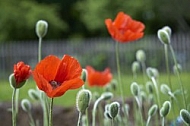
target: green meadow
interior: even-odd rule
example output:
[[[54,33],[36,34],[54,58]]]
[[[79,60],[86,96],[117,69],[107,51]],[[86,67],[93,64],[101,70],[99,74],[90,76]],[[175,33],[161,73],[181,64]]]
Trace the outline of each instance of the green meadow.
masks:
[[[67,91],[64,95],[60,97],[54,98],[54,101],[55,105],[66,106],[64,107],[74,106],[76,101],[76,97],[77,93],[80,89],[75,89],[77,90],[71,90]],[[6,102],[10,101],[11,102],[12,93],[12,89],[9,84],[8,80],[1,80],[0,83],[0,102]],[[130,90],[130,85],[133,81],[133,76],[128,74],[124,75],[123,73],[122,78],[123,91],[125,98],[128,98],[132,96]],[[31,100],[28,95],[28,90],[32,88],[35,89],[36,87],[36,85],[32,78],[30,78],[26,84],[20,89],[19,93],[19,99],[27,98]],[[186,93],[188,104],[190,100],[189,94],[190,90],[190,73],[183,73],[180,75],[182,82],[183,86],[184,84],[184,88],[187,92]],[[173,90],[174,91],[181,88],[180,87],[179,82],[177,76],[172,74],[171,77],[171,82]],[[168,76],[164,73],[160,73],[159,78],[158,77],[159,84],[168,84]],[[87,88],[91,90],[93,94],[93,92],[98,92],[100,95],[104,90],[105,92],[105,89],[98,87],[90,87],[86,84],[85,83],[85,88]],[[136,82],[141,85],[146,85],[143,83],[145,83],[143,75],[138,75],[136,81],[134,82]],[[161,93],[160,92],[161,97],[161,101],[169,100],[169,97]],[[178,99],[181,104],[183,103],[182,100],[181,94],[178,94]],[[118,88],[114,94],[119,96],[120,94],[120,92]],[[149,79],[150,78],[146,77],[146,81],[149,81]],[[144,86],[143,86],[144,91],[146,91],[146,87]],[[117,75],[115,75],[114,78],[117,79]]]

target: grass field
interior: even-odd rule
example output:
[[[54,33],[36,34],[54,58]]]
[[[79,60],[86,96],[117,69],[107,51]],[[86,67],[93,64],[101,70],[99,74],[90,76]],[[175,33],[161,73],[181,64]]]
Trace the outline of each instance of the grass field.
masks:
[[[68,91],[62,96],[54,99],[55,102],[53,102],[57,105],[65,106],[66,107],[75,105],[76,100],[75,100],[77,93],[79,89],[75,90],[70,90]],[[8,80],[1,80],[0,83],[0,102],[7,101],[11,101],[12,92],[12,88],[10,86],[8,82]],[[133,77],[132,76],[127,74],[128,75],[123,75],[122,78],[123,90],[125,98],[130,97],[131,95],[130,89],[130,85],[133,81]],[[28,93],[27,93],[29,89],[34,88],[35,90],[36,86],[35,83],[31,78],[26,85],[23,86],[20,90],[20,94],[19,99],[28,98],[29,98]],[[190,93],[190,73],[184,73],[180,76],[185,89],[186,91],[187,89],[187,95],[189,95]],[[171,81],[173,89],[175,90],[180,88],[177,76],[173,75],[171,77]],[[164,84],[163,83],[167,84],[168,80],[167,75],[165,74],[160,74],[159,81],[160,84]],[[136,82],[143,85],[144,81],[142,74],[141,76],[138,76],[138,78]],[[89,88],[87,85],[86,87],[92,91],[92,94],[94,91],[101,92],[104,90],[100,88]],[[161,94],[161,101],[168,100],[168,97],[165,95]],[[182,103],[182,97],[179,97],[180,103]],[[190,102],[190,98],[189,96],[187,100],[189,104]],[[116,91],[116,94],[119,94],[119,91]],[[117,76],[113,76],[116,78],[117,78]],[[148,81],[148,78],[147,79]]]

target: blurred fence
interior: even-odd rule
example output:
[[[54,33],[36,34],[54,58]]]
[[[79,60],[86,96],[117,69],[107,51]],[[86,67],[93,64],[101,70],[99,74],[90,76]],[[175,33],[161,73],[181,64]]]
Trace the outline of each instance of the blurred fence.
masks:
[[[64,54],[68,54],[78,59],[83,68],[87,65],[91,65],[97,69],[102,70],[106,67],[110,67],[113,73],[116,69],[115,58],[115,43],[112,39],[104,38],[95,38],[91,39],[88,39],[80,41],[71,41],[67,40],[53,41],[43,41],[42,46],[42,58],[50,54],[56,55],[61,58]],[[120,58],[122,72],[131,72],[131,66],[132,62],[136,60],[135,58],[135,54],[137,50],[142,49],[146,52],[146,65],[152,67],[156,67],[160,71],[165,71],[165,66],[164,45],[158,40],[157,36],[147,36],[135,42],[127,43],[123,44],[119,44]],[[4,43],[0,44],[0,78],[8,79],[9,74],[13,72],[13,65],[19,61],[23,61],[30,65],[34,68],[37,62],[38,48],[38,40],[32,41],[14,42]],[[190,35],[179,34],[172,36],[171,44],[174,49],[178,61],[182,66],[183,70],[186,72],[190,72]],[[171,66],[174,64],[171,55],[170,58],[170,62]]]

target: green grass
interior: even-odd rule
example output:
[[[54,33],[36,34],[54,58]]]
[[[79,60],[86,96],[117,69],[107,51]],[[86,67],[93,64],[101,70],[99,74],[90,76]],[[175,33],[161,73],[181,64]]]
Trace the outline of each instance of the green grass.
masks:
[[[60,97],[54,98],[54,103],[57,105],[65,106],[66,107],[75,105],[76,100],[75,100],[77,93],[80,90],[78,89],[76,90],[71,90],[67,91],[64,95]],[[12,89],[9,84],[8,81],[3,80],[1,81],[0,82],[0,101],[11,101],[12,91]],[[127,74],[122,76],[123,91],[125,98],[130,97],[132,96],[130,90],[130,85],[133,81],[133,77],[131,75]],[[36,87],[35,83],[31,78],[27,83],[27,84],[23,86],[20,90],[20,94],[19,99],[28,98],[29,98],[27,91],[32,88],[35,89]],[[182,76],[181,77],[185,90],[187,90],[187,94],[189,94],[190,90],[190,73],[184,73],[180,75]],[[178,78],[174,75],[171,76],[172,86],[174,90],[181,88],[180,87],[178,83]],[[168,79],[166,74],[161,73],[159,79],[160,84],[164,84],[163,83],[167,84],[168,80]],[[136,82],[139,84],[144,84],[144,81],[143,76],[138,76],[138,78]],[[104,90],[100,88],[90,88],[87,86],[85,87],[89,88],[93,93],[94,91],[101,92]],[[169,99],[168,98],[168,97],[162,94],[161,95],[161,100],[162,102]],[[182,103],[182,97],[179,97],[179,103],[183,104]],[[187,101],[190,101],[190,97],[188,97]],[[119,91],[118,91],[115,93],[119,95]],[[117,78],[117,76],[113,76],[116,78]],[[148,81],[148,78],[147,79]]]

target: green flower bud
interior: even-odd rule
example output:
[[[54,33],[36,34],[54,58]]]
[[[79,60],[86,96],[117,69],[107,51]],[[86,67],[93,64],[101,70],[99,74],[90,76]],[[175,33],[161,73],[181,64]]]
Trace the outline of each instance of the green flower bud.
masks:
[[[146,70],[148,77],[150,78],[155,77],[153,78],[158,78],[159,74],[157,69],[155,68],[148,67]]]
[[[139,90],[139,85],[135,82],[133,82],[130,87],[131,91],[131,92],[134,96],[138,96],[140,89]]]
[[[147,96],[145,92],[144,91],[140,91],[140,97],[143,103],[144,102],[147,100]]]
[[[169,101],[165,101],[163,104],[162,108],[160,110],[160,116],[162,117],[166,117],[170,111],[171,107],[171,103]]]
[[[149,80],[146,84],[146,88],[148,92],[148,93],[153,94],[154,87],[153,86],[152,82],[150,81]]]
[[[105,106],[104,117],[106,117],[108,119],[112,119],[110,115],[109,114],[109,105],[111,104],[106,104]]]
[[[164,26],[166,27],[161,28],[166,31],[171,38],[172,31],[170,27],[168,26]]]
[[[108,109],[110,117],[113,119],[118,115],[120,108],[120,104],[118,102],[114,102],[110,104]]]
[[[29,89],[28,92],[29,97],[34,100],[38,101],[40,99],[39,92],[38,91],[33,89]]]
[[[113,79],[112,80],[110,84],[113,90],[116,90],[118,85],[117,80]]]
[[[82,76],[81,77],[84,82],[86,82],[87,74],[87,73],[86,69],[83,69],[82,72]]]
[[[181,110],[180,111],[180,115],[184,123],[187,123],[185,124],[190,125],[190,114],[187,110],[183,109]]]
[[[91,97],[91,92],[89,90],[83,89],[79,91],[77,95],[76,102],[76,104],[78,111],[82,113],[82,114],[85,113],[85,112],[88,107],[90,103]]]
[[[145,62],[146,58],[146,55],[144,51],[142,50],[138,50],[136,53],[136,57],[137,61],[141,62]]]
[[[11,74],[9,77],[9,82],[11,87],[14,88],[20,88],[25,84],[27,80],[24,80],[18,84],[16,82],[16,78],[15,80],[14,74]]]
[[[43,38],[46,34],[48,29],[48,23],[47,22],[43,20],[39,20],[36,24],[36,33],[39,38]]]
[[[152,105],[148,112],[148,116],[153,117],[151,116],[155,115],[158,109],[158,107],[155,103],[154,105]]]
[[[170,36],[166,30],[162,29],[158,30],[158,33],[157,34],[160,41],[164,44],[170,44]]]
[[[108,100],[112,98],[113,97],[113,93],[109,92],[104,92],[101,96],[102,99],[104,100]]]
[[[179,64],[178,63],[176,67],[176,65],[173,66],[173,70],[174,74],[177,74],[177,72],[181,72],[182,70],[182,66]]]
[[[132,64],[132,71],[133,73],[137,73],[140,69],[140,65],[138,61],[134,61]]]
[[[164,84],[163,83],[160,87],[162,93],[165,94],[169,94],[167,93],[172,91],[171,90],[168,85]]]
[[[31,110],[31,104],[29,100],[27,99],[23,99],[21,102],[21,106],[24,111],[26,112],[30,112]]]

